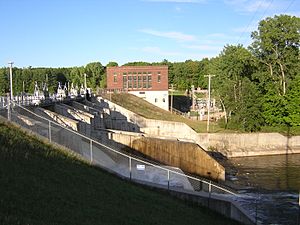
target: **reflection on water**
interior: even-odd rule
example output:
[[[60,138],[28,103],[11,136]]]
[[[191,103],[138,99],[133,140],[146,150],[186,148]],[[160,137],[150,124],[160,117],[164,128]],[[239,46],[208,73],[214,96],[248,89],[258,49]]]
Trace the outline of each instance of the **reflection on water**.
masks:
[[[233,165],[237,171],[236,177],[239,179],[236,181],[241,183],[239,184],[245,184],[249,186],[259,187],[264,189],[273,190],[292,190],[296,191],[300,190],[300,154],[295,154],[293,155],[288,155],[266,156],[251,157],[237,158],[233,158],[229,160]]]
[[[241,188],[240,192],[244,192],[246,197],[239,199],[240,203],[251,212],[253,216],[257,217],[259,222],[263,224],[275,224],[290,225],[297,224],[299,210],[298,201],[298,195],[300,188],[300,154],[293,155],[262,156],[256,157],[233,158],[229,160],[235,169],[236,174],[232,182],[239,185],[246,187],[245,189]]]

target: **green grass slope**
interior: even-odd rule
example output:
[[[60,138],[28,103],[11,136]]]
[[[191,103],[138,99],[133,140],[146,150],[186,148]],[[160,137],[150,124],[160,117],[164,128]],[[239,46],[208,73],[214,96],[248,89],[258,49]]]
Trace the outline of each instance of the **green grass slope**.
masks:
[[[114,176],[98,168],[92,166],[62,150],[54,148],[12,126],[0,122],[0,224],[19,225],[50,225],[62,224],[67,225],[104,224],[121,225],[162,224],[166,225],[171,224],[199,224],[203,225],[214,224],[239,224],[220,215],[203,208],[197,207],[171,197],[165,193],[155,191],[131,183]]]
[[[110,94],[103,95],[104,98],[109,99],[113,102],[137,114],[146,118],[151,119],[181,122],[185,123],[192,128],[197,132],[206,132],[207,125],[206,121],[201,121],[191,120],[164,110],[151,104],[148,102],[136,96],[130,94],[123,93],[119,94],[114,94],[108,95]],[[220,128],[217,123],[211,122],[210,131],[215,132],[223,131],[224,129]]]

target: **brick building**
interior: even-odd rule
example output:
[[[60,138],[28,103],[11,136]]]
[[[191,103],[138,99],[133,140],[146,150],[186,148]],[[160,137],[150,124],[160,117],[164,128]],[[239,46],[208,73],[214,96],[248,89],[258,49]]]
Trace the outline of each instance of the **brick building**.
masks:
[[[119,67],[107,67],[107,88],[113,90],[119,89],[120,90],[124,90],[128,92],[142,98],[151,103],[157,106],[166,110],[170,109],[169,108],[168,97],[168,66],[123,66]]]

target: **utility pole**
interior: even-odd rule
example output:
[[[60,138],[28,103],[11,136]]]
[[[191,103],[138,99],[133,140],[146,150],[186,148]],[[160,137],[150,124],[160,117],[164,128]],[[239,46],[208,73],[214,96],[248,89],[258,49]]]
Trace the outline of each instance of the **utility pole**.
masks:
[[[87,90],[87,85],[86,76],[87,76],[85,72],[84,75],[84,82],[85,94]]]
[[[173,113],[173,84],[171,84],[171,113]]]
[[[13,99],[13,93],[12,78],[12,65],[15,63],[12,62],[7,63],[10,65],[10,96],[11,102]]]
[[[211,82],[211,77],[213,77],[216,75],[206,75],[203,77],[208,77],[208,82],[209,80],[208,85],[208,95],[207,110],[208,110],[207,117],[207,133],[209,133],[209,129],[210,117],[210,100],[211,102],[210,98]]]

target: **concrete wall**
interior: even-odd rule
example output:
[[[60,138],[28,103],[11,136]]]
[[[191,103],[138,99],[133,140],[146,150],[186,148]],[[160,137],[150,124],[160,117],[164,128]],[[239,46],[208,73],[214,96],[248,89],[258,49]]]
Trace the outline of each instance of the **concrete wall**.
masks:
[[[287,154],[294,153],[300,153],[300,136],[287,137],[278,133],[258,133],[236,134],[228,134],[226,133],[218,134],[199,134],[200,141],[209,148],[214,150],[214,149],[228,157],[254,156],[265,155]]]
[[[228,157],[254,156],[263,155],[268,155],[300,153],[300,136],[294,136],[289,138],[278,133],[256,133],[236,134],[220,133],[200,134],[196,132],[184,123],[146,119],[126,109],[100,97],[98,97],[98,104],[101,100],[103,107],[108,107],[110,110],[119,112],[128,118],[127,119],[136,125],[140,131],[150,136],[164,138],[169,138],[196,143],[202,148],[207,151],[212,150],[219,152]],[[111,129],[115,129],[114,125],[113,123]]]
[[[252,216],[248,215],[250,213],[248,213],[235,202],[231,201],[227,199],[215,196],[211,196],[210,198],[203,196],[190,193],[179,192],[170,190],[169,193],[174,196],[181,199],[186,201],[195,203],[201,206],[208,207],[208,208],[221,214],[228,218],[230,218],[239,222],[246,225],[253,225],[258,224]]]
[[[141,132],[151,136],[158,136],[162,138],[169,138],[186,141],[194,142],[203,147],[200,141],[200,138],[196,132],[184,123],[168,121],[157,120],[147,119],[118,105],[100,97],[98,97],[96,102],[94,102],[98,107],[109,108],[111,112],[111,115],[117,114],[118,115],[122,115],[123,120],[124,124],[117,124],[117,120],[112,122],[110,129],[121,130],[136,132]],[[135,125],[130,128],[125,122]]]
[[[50,111],[43,108],[34,108],[34,113],[35,113],[43,117],[54,121],[65,127],[71,128],[72,130],[79,131],[80,129],[80,125],[78,121],[74,120],[59,114],[55,112]]]
[[[196,174],[200,176],[209,178],[217,180],[225,180],[225,170],[223,166],[222,166],[195,143],[181,142],[176,141],[172,140],[166,140],[155,138],[146,137],[134,135],[130,135],[122,133],[109,133],[109,138],[117,142],[127,146],[149,157],[162,163],[176,167],[178,167],[184,171],[189,173]]]
[[[82,133],[89,137],[91,136],[91,117],[92,119],[93,115],[87,115],[87,113],[81,113],[81,111],[78,111],[66,105],[62,104],[55,104],[54,107],[54,111],[58,114],[62,115],[76,121],[78,121],[79,127],[78,131],[81,133]]]
[[[86,112],[87,112],[91,115],[93,115],[93,117],[91,117],[91,125],[93,129],[103,129],[105,128],[104,124],[104,120],[103,111],[98,109],[96,109],[75,101],[70,102],[70,104],[73,108],[74,108],[81,111]]]

